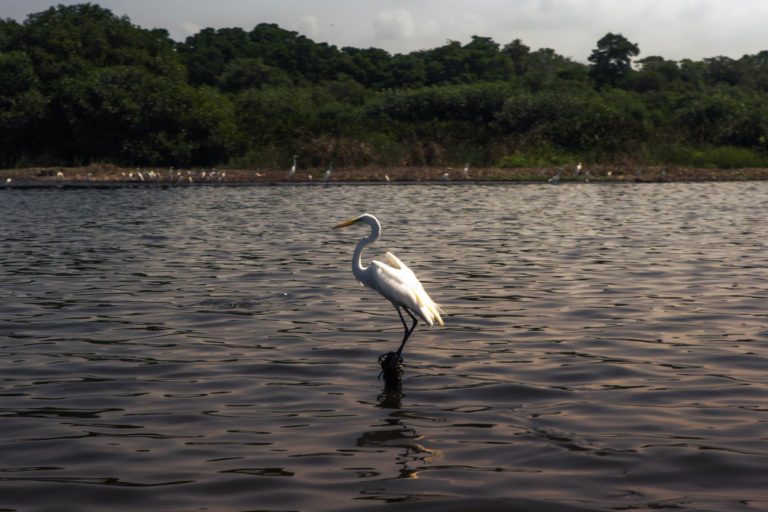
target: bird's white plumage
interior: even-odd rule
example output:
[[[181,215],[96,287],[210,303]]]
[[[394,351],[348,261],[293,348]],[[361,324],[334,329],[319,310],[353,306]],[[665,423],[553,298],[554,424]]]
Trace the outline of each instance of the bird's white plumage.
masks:
[[[355,249],[352,266],[354,275],[360,283],[378,292],[396,307],[404,307],[420,317],[430,326],[435,324],[444,325],[439,306],[432,300],[412,270],[391,252],[385,252],[383,261],[373,260],[367,268],[362,265],[362,251],[368,245],[374,242],[379,238],[381,229],[378,221],[373,215],[363,214],[355,219],[339,224],[337,228],[346,226],[360,222],[369,225],[372,230],[370,235],[361,239]]]
[[[406,307],[419,316],[430,326],[436,323],[443,326],[443,321],[440,315],[440,309],[426,292],[423,286],[410,268],[390,252],[386,252],[384,258],[386,262],[373,260],[369,268],[372,275],[370,286],[394,304],[399,304]]]

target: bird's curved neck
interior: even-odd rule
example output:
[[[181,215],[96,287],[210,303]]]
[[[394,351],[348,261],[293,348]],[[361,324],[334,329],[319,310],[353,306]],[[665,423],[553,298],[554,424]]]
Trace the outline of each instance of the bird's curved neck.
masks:
[[[369,267],[363,266],[362,259],[362,253],[365,248],[379,239],[381,232],[380,225],[376,222],[369,222],[368,224],[371,228],[371,233],[367,236],[362,238],[358,243],[353,254],[353,262],[352,260],[353,274],[361,281],[363,281],[361,277]]]

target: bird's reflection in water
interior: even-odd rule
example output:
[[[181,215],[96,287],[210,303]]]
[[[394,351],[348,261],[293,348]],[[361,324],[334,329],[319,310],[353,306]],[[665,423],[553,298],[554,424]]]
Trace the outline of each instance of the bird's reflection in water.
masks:
[[[402,398],[404,397],[402,390],[402,382],[399,378],[395,380],[385,380],[385,386],[382,392],[378,397],[378,407],[386,409],[401,409]]]
[[[382,428],[363,433],[356,441],[357,447],[398,448],[398,453],[395,459],[395,464],[398,468],[397,478],[418,478],[419,466],[436,456],[440,456],[440,452],[426,447],[419,443],[425,438],[417,430],[403,423],[404,418],[411,417],[407,410],[402,410],[402,400],[405,396],[400,381],[396,383],[389,382],[378,397],[376,407],[392,410],[383,420]]]

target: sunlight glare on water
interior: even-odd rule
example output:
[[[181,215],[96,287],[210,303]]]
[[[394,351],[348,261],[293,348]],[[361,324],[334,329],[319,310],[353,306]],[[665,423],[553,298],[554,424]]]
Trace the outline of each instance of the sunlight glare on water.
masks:
[[[0,190],[2,286],[0,290],[0,510],[59,511],[63,502],[78,510],[369,510],[388,504],[387,510],[768,510],[768,350],[766,258],[768,183],[590,185],[365,185],[86,190]],[[403,332],[395,310],[375,293],[358,286],[351,272],[352,250],[366,229],[331,230],[332,225],[365,212],[375,214],[383,224],[382,240],[365,253],[365,261],[391,250],[411,267],[446,313],[444,329],[419,326],[406,347],[402,391],[385,391],[378,377],[377,355],[397,348]]]

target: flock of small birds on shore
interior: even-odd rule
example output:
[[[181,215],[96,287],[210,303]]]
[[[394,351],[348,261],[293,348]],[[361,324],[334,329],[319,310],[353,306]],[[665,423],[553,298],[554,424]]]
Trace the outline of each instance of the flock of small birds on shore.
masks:
[[[164,173],[162,171],[150,170],[143,172],[139,170],[125,172],[121,172],[121,176],[128,181],[135,182],[156,182],[174,184],[180,184],[187,183],[192,184],[196,182],[222,182],[226,180],[227,176],[227,172],[214,169],[209,171],[175,170],[171,168]]]
[[[588,183],[592,181],[649,182],[678,181],[713,181],[755,179],[768,179],[768,169],[721,170],[707,169],[671,168],[669,175],[665,167],[622,166],[618,167],[596,166],[591,169],[580,162],[572,166],[563,166],[552,169],[506,169],[486,168],[475,171],[469,162],[457,169],[449,167],[439,170],[433,167],[417,168],[369,168],[336,170],[333,162],[329,163],[324,171],[313,168],[300,169],[298,156],[294,154],[292,164],[287,171],[272,169],[247,170],[243,169],[221,169],[123,168],[109,165],[74,168],[35,168],[6,171],[4,177],[0,178],[0,188],[50,187],[129,186],[178,186],[202,184],[236,184],[251,183],[274,184],[285,183],[321,184],[355,182],[378,183],[401,182],[450,183],[500,181],[540,181],[555,185],[564,182]]]

